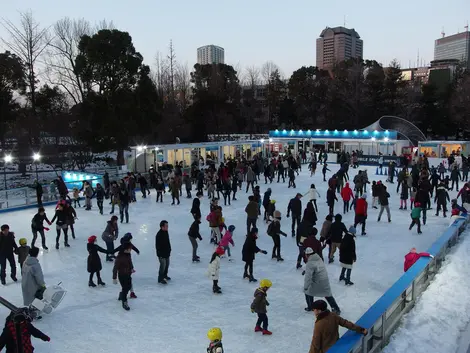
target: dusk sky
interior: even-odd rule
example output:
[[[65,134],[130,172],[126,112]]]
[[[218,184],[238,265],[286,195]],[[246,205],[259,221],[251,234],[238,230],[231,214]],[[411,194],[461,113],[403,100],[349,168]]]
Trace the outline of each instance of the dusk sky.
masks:
[[[136,48],[144,57],[146,63],[152,66],[156,52],[167,53],[168,43],[172,38],[178,61],[192,67],[196,60],[196,48],[211,43],[225,48],[225,63],[244,68],[253,65],[260,65],[269,60],[275,62],[287,77],[300,66],[315,65],[315,40],[326,26],[342,26],[346,17],[346,27],[355,28],[364,42],[364,58],[375,59],[385,65],[396,57],[403,67],[416,66],[417,52],[427,63],[433,59],[434,40],[441,36],[440,31],[444,28],[447,35],[464,31],[464,27],[470,18],[470,0],[448,0],[444,2],[436,2],[428,0],[397,0],[393,1],[375,0],[348,1],[344,0],[315,1],[311,0],[251,0],[225,1],[203,0],[156,1],[102,0],[61,1],[55,0],[26,0],[12,1],[2,0],[0,17],[19,23],[19,11],[32,10],[34,16],[42,25],[47,26],[64,17],[84,18],[94,23],[104,19],[113,22],[116,28],[130,33]],[[6,36],[5,30],[0,28],[0,36]]]

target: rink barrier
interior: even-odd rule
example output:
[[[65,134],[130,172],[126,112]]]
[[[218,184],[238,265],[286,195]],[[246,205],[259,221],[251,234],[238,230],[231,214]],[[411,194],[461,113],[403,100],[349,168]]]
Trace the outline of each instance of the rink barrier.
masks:
[[[379,353],[388,343],[391,336],[398,327],[403,316],[413,308],[419,296],[423,293],[442,265],[448,252],[457,242],[460,235],[465,229],[469,219],[464,217],[454,221],[446,230],[431,246],[428,251],[435,258],[421,258],[388,289],[363,315],[355,324],[368,329],[369,333],[365,336],[348,330],[327,353]]]

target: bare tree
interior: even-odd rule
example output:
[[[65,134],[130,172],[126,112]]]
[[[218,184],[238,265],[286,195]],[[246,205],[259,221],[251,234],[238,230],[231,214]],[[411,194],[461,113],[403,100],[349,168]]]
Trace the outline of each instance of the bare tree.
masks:
[[[48,34],[49,28],[42,28],[38,22],[34,19],[31,11],[20,13],[20,22],[19,27],[8,19],[2,18],[1,23],[9,35],[9,39],[2,38],[3,43],[22,60],[26,68],[27,78],[27,83],[30,95],[29,97],[33,114],[36,115],[36,87],[37,81],[36,64],[39,58],[46,49],[49,43],[48,38]]]
[[[183,65],[181,64],[177,64],[177,68],[175,78],[175,89],[177,94],[178,103],[182,112],[190,105],[191,99],[190,73],[190,71],[187,64]]]
[[[94,26],[93,30],[94,34],[95,32],[99,32],[101,30],[112,30],[116,29],[115,25],[114,25],[113,21],[108,21],[105,19],[103,19]]]
[[[263,64],[260,71],[262,79],[264,84],[268,84],[269,81],[273,73],[276,71],[280,72],[279,68],[275,63],[271,61],[267,61],[267,62]]]
[[[168,56],[167,54],[168,65],[168,69],[170,89],[170,98],[173,102],[175,98],[175,78],[176,64],[177,66],[176,60],[176,56],[173,45],[172,40],[170,40],[169,49]]]
[[[261,81],[260,69],[257,67],[253,65],[245,69],[244,82],[244,83],[252,89],[256,89],[256,86],[260,85]]]
[[[152,77],[157,88],[159,95],[164,99],[167,97],[170,90],[169,84],[169,80],[168,67],[169,67],[167,58],[158,51],[155,57],[155,61]]]
[[[67,17],[56,22],[50,35],[50,39],[46,59],[45,58],[47,79],[52,85],[57,85],[66,91],[73,102],[77,104],[83,101],[84,97],[84,89],[79,75],[76,73],[75,60],[78,54],[78,45],[83,35],[89,35],[92,33],[90,23],[84,19],[74,20]]]

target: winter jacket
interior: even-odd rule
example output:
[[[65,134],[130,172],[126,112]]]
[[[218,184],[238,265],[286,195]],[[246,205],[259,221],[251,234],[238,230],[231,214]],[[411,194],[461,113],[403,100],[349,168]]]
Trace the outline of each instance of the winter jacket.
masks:
[[[342,318],[336,314],[329,311],[324,311],[317,316],[314,328],[314,331],[310,348],[309,353],[326,353],[339,339],[339,326],[341,326],[360,333],[364,331],[364,328],[358,326]]]
[[[215,341],[210,343],[208,348],[207,349],[207,353],[224,353],[223,346],[221,341]]]
[[[259,210],[258,205],[255,201],[250,201],[247,206],[246,205],[245,211],[247,215],[247,218],[257,218]]]
[[[23,265],[24,261],[25,261],[29,254],[30,247],[26,245],[21,245],[23,246],[18,247],[17,251],[18,257],[18,262],[21,264],[19,265]]]
[[[340,221],[336,221],[332,223],[330,230],[330,238],[332,243],[341,243],[343,237],[343,233],[347,233],[348,231],[344,223]]]
[[[320,233],[320,241],[321,241],[328,238],[329,236],[332,223],[331,221],[325,220],[322,226]]]
[[[281,225],[279,221],[280,220],[274,219],[268,227],[268,235],[271,236],[278,236],[282,235],[287,236],[287,234],[281,230]]]
[[[324,260],[322,253],[323,248],[322,247],[321,243],[315,236],[311,235],[310,235],[303,241],[303,245],[304,249],[309,248],[311,248],[314,252],[314,253],[319,255],[322,260]]]
[[[66,214],[67,219],[67,223],[68,225],[72,225],[75,224],[75,219],[77,216],[75,209],[70,205],[68,205],[64,210]]]
[[[105,189],[104,191],[103,187],[100,186],[95,189],[95,191],[96,199],[99,200],[103,200],[105,197]]]
[[[450,179],[454,181],[456,181],[460,179],[460,180],[462,179],[461,176],[460,171],[456,168],[452,169],[452,170],[450,174]]]
[[[402,188],[400,198],[402,200],[408,200],[409,196],[409,186],[406,184],[402,184]]]
[[[418,253],[414,252],[410,252],[405,256],[404,267],[404,272],[407,272],[409,268],[413,265],[422,257],[428,257],[432,256],[428,253],[426,252]]]
[[[89,273],[101,271],[102,269],[102,265],[100,257],[98,253],[99,252],[106,254],[108,253],[107,251],[96,244],[91,243],[87,243],[87,250],[89,254],[87,260],[87,270]]]
[[[263,205],[265,208],[269,205],[270,201],[270,199],[272,191],[270,190],[269,190],[264,193],[263,201]]]
[[[341,242],[339,260],[342,265],[347,265],[351,266],[356,260],[356,249],[355,240],[353,235],[349,233],[346,233]],[[342,266],[345,267],[347,266]]]
[[[201,240],[202,240],[202,238],[200,234],[199,225],[201,222],[197,220],[195,220],[191,225],[189,230],[188,232],[188,236],[193,238],[197,238]]]
[[[171,246],[168,231],[165,231],[160,229],[157,233],[155,239],[155,244],[157,255],[157,257],[165,258],[169,258],[171,253]]]
[[[314,208],[310,208],[310,211],[307,207],[304,211],[303,217],[302,220],[308,223],[312,226],[316,225],[317,219],[318,221],[317,216]]]
[[[220,258],[219,256],[215,256],[213,260],[209,263],[208,270],[208,275],[211,280],[219,280],[220,266]]]
[[[334,189],[329,188],[327,191],[326,197],[328,206],[333,206],[335,201],[337,201],[337,198]]]
[[[242,261],[247,262],[251,262],[255,260],[255,254],[261,251],[262,250],[258,248],[256,244],[256,238],[252,237],[253,236],[248,235],[245,240],[242,251]]]
[[[113,271],[113,279],[117,279],[118,274],[119,275],[129,276],[131,275],[134,268],[133,265],[131,255],[130,253],[123,252],[119,252],[117,256],[114,264]]]
[[[354,195],[351,188],[349,187],[349,183],[346,183],[344,187],[341,191],[341,193],[340,193],[343,200],[343,201],[348,202],[353,198],[354,198]]]
[[[450,201],[450,198],[446,188],[443,186],[439,186],[437,189],[435,197],[435,202],[436,202],[440,205],[445,205],[446,203],[446,201]]]
[[[421,216],[422,208],[420,207],[414,207],[411,212],[411,218],[414,219],[419,219]]]
[[[415,198],[415,202],[420,202],[423,207],[427,207],[427,206],[430,201],[430,196],[428,191],[423,189],[419,189],[416,194]]]
[[[118,238],[119,232],[117,223],[114,224],[110,221],[108,221],[107,224],[105,231],[102,234],[102,240],[105,242],[112,242]]]
[[[220,210],[218,208],[209,214],[207,219],[209,222],[209,226],[212,227],[219,227],[222,223],[222,214]]]
[[[256,176],[252,169],[251,170],[251,166],[246,173],[246,178],[247,182],[253,182],[255,180]]]
[[[43,274],[41,266],[37,258],[35,257],[28,256],[23,265],[22,272],[22,287],[23,301],[25,306],[29,306],[33,302],[36,297],[36,292],[40,289],[45,287],[45,283]]]
[[[40,339],[44,341],[50,341],[50,338],[42,332],[27,321],[20,322],[20,327],[22,338],[23,350],[22,348],[22,352],[26,353],[27,352],[33,353],[34,349],[31,342],[31,336]],[[13,320],[8,320],[6,323],[2,333],[0,337],[0,351],[3,352],[3,348],[7,348],[6,349],[5,353],[16,353],[20,350],[17,350],[16,342],[17,338],[16,327]]]
[[[56,221],[56,225],[59,226],[66,225],[67,223],[67,213],[65,209],[65,208],[62,210],[57,209],[53,218],[50,223],[54,223],[54,221]]]
[[[309,256],[305,269],[304,288],[304,293],[313,297],[328,297],[332,296],[327,270],[323,261],[318,254],[313,254]]]
[[[235,245],[233,240],[232,237],[232,233],[228,231],[226,231],[219,243],[219,246],[224,247],[229,245],[229,243],[233,246]]]
[[[389,204],[389,199],[390,195],[386,190],[384,187],[381,187],[378,196],[379,201],[381,206],[388,206]]]
[[[33,231],[39,231],[44,230],[43,222],[45,221],[49,223],[50,223],[49,219],[47,218],[46,214],[42,215],[41,216],[38,212],[33,218],[32,220],[31,227]]]
[[[119,197],[119,201],[121,205],[128,205],[130,200],[129,192],[125,189],[121,189],[118,196]],[[132,188],[131,190],[133,190]]]
[[[17,251],[18,247],[15,240],[15,237],[13,232],[9,232],[7,235],[3,235],[3,233],[0,233],[0,254],[5,255],[10,255]]]
[[[267,294],[262,288],[258,288],[255,292],[253,301],[250,307],[253,312],[259,314],[266,314],[267,312],[267,307],[269,304],[267,300]]]
[[[368,204],[365,198],[358,198],[356,201],[355,215],[360,216],[367,216],[367,212]]]
[[[297,197],[291,199],[288,205],[287,212],[287,214],[288,216],[291,212],[293,216],[301,216],[302,214],[302,205],[301,200]]]
[[[200,202],[199,198],[194,198],[193,200],[192,207],[190,213],[197,219],[201,219]]]
[[[319,193],[316,189],[310,188],[309,191],[303,196],[307,196],[308,194],[308,200],[317,200],[317,198],[320,198],[320,194]]]

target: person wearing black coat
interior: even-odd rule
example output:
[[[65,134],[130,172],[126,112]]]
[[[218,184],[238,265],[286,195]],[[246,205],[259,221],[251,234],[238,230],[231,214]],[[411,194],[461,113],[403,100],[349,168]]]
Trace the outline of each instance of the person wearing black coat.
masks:
[[[165,284],[172,279],[168,275],[170,261],[171,247],[168,230],[168,222],[164,220],[160,222],[160,229],[156,235],[155,242],[156,251],[160,266],[159,269],[158,283]]]
[[[434,215],[439,216],[439,212],[442,208],[444,218],[445,216],[446,218],[447,206],[447,201],[450,201],[450,198],[446,188],[444,184],[440,183],[436,190],[435,198],[433,203],[437,203],[436,214]]]
[[[6,263],[8,259],[10,265],[11,273],[11,279],[15,282],[17,281],[16,272],[16,263],[14,254],[18,251],[18,247],[15,240],[15,236],[13,232],[10,232],[10,229],[8,225],[5,224],[1,226],[0,241],[0,278],[2,285],[6,285]]]
[[[262,250],[257,247],[256,241],[258,232],[257,228],[253,227],[250,232],[247,236],[243,246],[242,253],[242,259],[245,263],[243,279],[248,278],[250,282],[258,282],[253,276],[253,261],[254,263],[256,253],[260,252],[267,255],[267,251]]]
[[[333,215],[334,211],[334,207],[335,201],[338,201],[335,191],[333,188],[328,188],[326,196],[327,204],[329,207],[329,214],[332,215]]]
[[[270,199],[271,197],[272,192],[271,188],[268,188],[263,197],[263,202],[262,202],[264,209],[264,219],[266,222],[268,215],[267,210],[271,201]]]
[[[295,227],[297,223],[297,229],[299,226],[301,221],[302,213],[302,204],[301,200],[302,194],[298,193],[297,193],[296,197],[292,198],[289,203],[288,205],[287,212],[287,218],[289,218],[291,212],[292,214],[292,237],[295,237]]]
[[[378,217],[378,222],[380,222],[382,214],[383,214],[384,210],[386,210],[389,224],[391,221],[391,217],[389,205],[389,201],[390,195],[387,191],[387,190],[386,186],[382,184],[378,191],[379,191],[378,195],[378,199],[380,204],[380,209]]]
[[[88,282],[89,287],[96,287],[96,285],[93,281],[94,274],[96,273],[97,278],[98,282],[98,285],[105,286],[105,284],[102,280],[100,274],[101,269],[102,271],[102,265],[99,253],[100,252],[108,255],[108,251],[102,248],[96,244],[97,237],[93,235],[88,238],[87,249],[89,255],[87,261],[87,270],[90,274],[89,279],[89,284]]]
[[[420,187],[416,194],[415,199],[415,203],[418,202],[422,205],[422,213],[423,225],[427,224],[426,223],[427,217],[427,212],[428,206],[430,202],[430,196],[428,191],[426,188],[422,188]]]
[[[199,225],[201,223],[200,218],[199,219],[195,219],[193,223],[192,223],[188,232],[188,236],[192,246],[192,261],[195,262],[200,262],[200,258],[201,257],[197,256],[197,252],[198,246],[197,239],[202,240],[202,238],[200,234]]]
[[[103,214],[103,205],[104,199],[106,195],[105,189],[98,183],[96,186],[95,193],[97,201],[97,205],[101,214]]]
[[[138,182],[140,186],[140,190],[142,193],[142,197],[145,198],[147,197],[147,192],[149,196],[150,195],[150,191],[148,187],[148,183],[146,178],[139,173],[138,173],[137,177],[137,182]]]
[[[193,201],[190,213],[193,215],[194,220],[200,220],[202,216],[201,215],[200,204],[200,200],[203,196],[203,194],[197,191],[196,198],[193,199]]]
[[[272,237],[274,245],[272,251],[272,259],[277,259],[278,262],[285,260],[281,256],[281,244],[280,235],[287,236],[287,234],[281,230],[281,224],[280,226],[281,217],[281,213],[276,210],[273,214],[273,219],[268,228],[268,235]]]
[[[304,211],[303,217],[302,221],[304,221],[308,222],[311,226],[315,226],[318,219],[315,211],[314,205],[312,201],[309,201],[307,204],[306,208]]]
[[[44,230],[45,230],[43,223],[45,221],[50,225],[51,223],[47,217],[45,213],[45,209],[43,207],[39,207],[41,208],[38,208],[38,212],[33,218],[31,223],[31,227],[33,235],[33,239],[31,245],[31,247],[35,247],[35,243],[37,239],[39,233],[41,237],[42,243],[42,247],[44,250],[48,250],[47,245],[46,247],[46,242]]]
[[[56,222],[56,230],[57,234],[56,239],[56,249],[59,249],[59,242],[61,234],[61,230],[63,231],[64,235],[64,246],[67,247],[71,247],[68,243],[68,214],[66,210],[65,209],[65,201],[61,201],[57,207],[58,207],[55,212],[55,214],[51,222],[52,223]]]
[[[329,263],[335,262],[334,261],[334,255],[337,248],[338,250],[342,241],[343,235],[344,234],[348,232],[348,231],[345,225],[342,221],[342,216],[341,214],[337,214],[336,216],[335,214],[335,221],[332,223],[329,234],[329,240],[331,241],[331,245],[329,257]]]
[[[121,183],[119,193],[119,199],[120,203],[119,204],[120,218],[120,222],[123,223],[124,219],[124,214],[126,219],[126,223],[129,223],[129,215],[128,210],[129,208],[130,196],[129,192],[125,186],[124,181],[121,181]]]
[[[356,229],[353,227],[351,227],[348,232],[346,232],[342,240],[340,247],[340,253],[339,258],[342,268],[341,274],[339,279],[340,281],[344,280],[346,285],[353,285],[354,283],[350,281],[351,271],[352,271],[353,263],[356,262],[356,252],[355,239]]]

